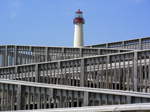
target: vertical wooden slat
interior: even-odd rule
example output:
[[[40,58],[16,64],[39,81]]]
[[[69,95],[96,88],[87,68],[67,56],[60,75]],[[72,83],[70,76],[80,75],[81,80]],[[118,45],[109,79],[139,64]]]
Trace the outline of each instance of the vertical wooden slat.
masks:
[[[127,90],[129,90],[129,77],[130,73],[129,70],[130,72],[129,68],[130,70],[129,65],[129,53],[127,56],[128,60],[127,61],[128,64],[127,67],[127,71],[126,82]]]
[[[41,65],[36,64],[35,67],[35,82],[39,82],[39,77],[40,75],[39,70],[41,67],[39,66]],[[39,67],[40,67],[40,68],[39,68]]]
[[[34,77],[33,76],[33,72],[35,68],[34,67],[36,66],[31,66],[31,82],[33,82]],[[35,83],[35,80],[34,81]]]
[[[91,87],[91,85],[92,81],[91,83],[92,78],[91,67],[92,66],[91,63],[91,58],[89,61],[90,64],[89,65],[90,69],[89,74],[89,84],[90,82],[89,87]]]
[[[103,88],[104,78],[103,79],[104,75],[104,57],[101,58],[102,64],[101,70],[102,68],[101,72],[102,70],[101,77],[101,86],[99,87]]]
[[[46,83],[49,83],[48,72],[48,64],[45,64],[46,76]]]
[[[45,83],[45,77],[46,79],[45,74],[46,76],[45,72],[45,68],[44,64],[40,65],[42,66],[42,70],[41,73],[42,71],[41,77],[43,78],[42,83]]]
[[[139,58],[140,62],[139,65],[140,63],[139,67],[140,65],[139,70],[139,78],[140,82],[139,80],[140,88],[140,93],[142,90],[142,67],[141,58],[141,54],[139,54]]]
[[[74,69],[75,71],[74,66],[75,64],[73,60],[72,65],[73,65],[72,68],[72,86],[75,86],[75,80]]]
[[[95,74],[96,76],[95,71],[96,73],[95,68],[95,58],[93,58],[93,86],[95,89],[95,84],[96,78]]]
[[[89,93],[88,92],[84,92],[84,106],[89,106]]]
[[[125,75],[126,77],[125,72],[125,56],[124,54],[123,61],[123,90],[125,90]]]
[[[14,85],[11,85],[11,110],[14,110],[14,106],[15,102],[14,99],[15,101],[14,96]]]
[[[35,87],[31,87],[32,91],[33,99],[33,109],[35,109],[35,96],[36,98],[35,94],[35,90],[36,88]]]
[[[119,78],[118,76],[119,80],[118,78],[119,86],[119,90],[121,90],[121,78],[120,80],[121,76],[121,61],[120,63],[121,58],[119,54],[118,59],[119,57],[119,73],[118,74]]]
[[[40,107],[41,99],[41,92],[39,87],[37,88],[36,88],[38,96],[37,101],[38,101],[37,104],[37,109],[38,109],[42,108]]]
[[[76,85],[77,87],[79,82],[79,78],[78,67],[78,62],[77,60],[76,67],[76,73],[77,81]]]
[[[59,79],[60,79],[60,75],[62,74],[59,73],[61,65],[60,67],[60,62],[61,61],[57,62],[57,80],[56,84],[60,84]]]
[[[31,102],[31,87],[28,87],[28,110],[32,109],[30,108]]]
[[[23,80],[23,72],[24,74],[23,70],[24,72],[23,67],[20,67],[21,69],[20,68],[21,72],[21,80]]]
[[[67,63],[65,61],[64,64],[65,68],[63,69],[65,69],[64,72],[65,84],[66,85],[68,85],[67,76],[67,72],[66,74],[67,70],[66,71],[67,67]]]
[[[116,55],[114,58],[114,65],[115,63],[114,68],[114,79],[115,85],[114,89],[117,89],[117,73],[116,62],[117,64],[116,59]]]
[[[134,91],[137,91],[137,52],[135,50],[134,55]]]
[[[25,74],[24,78],[26,82],[27,81],[26,76],[26,66],[22,67],[24,68],[24,76]]]
[[[44,109],[46,109],[47,104],[46,93],[46,89],[44,87],[44,91],[43,95],[44,99],[43,97],[44,103]]]
[[[55,78],[56,74],[55,75],[56,64],[54,62],[53,67],[53,77],[52,75],[53,79],[53,84],[57,83],[55,82]]]
[[[144,69],[145,81],[145,92],[147,92],[147,71],[146,58],[146,53],[144,53]]]
[[[110,56],[110,82],[111,86],[110,84],[110,89],[113,89],[113,76],[114,78],[112,71],[113,73],[112,65],[113,61],[112,63],[113,57],[114,56]]]
[[[4,111],[4,84],[0,84],[2,90],[1,93],[1,111]]]
[[[68,70],[69,74],[68,72],[69,78],[68,76],[69,80],[69,84],[71,87],[71,72],[70,68],[71,70],[70,64],[71,64],[69,60],[68,64],[69,72]]]
[[[52,64],[50,64],[50,84],[52,84]]]
[[[100,61],[98,57],[97,60],[97,88],[101,88],[100,87],[99,83],[100,84],[99,80],[100,82],[100,67],[99,69],[100,65],[100,62],[98,61]]]
[[[84,65],[85,67],[84,62],[84,58],[81,59],[80,70],[80,86],[84,87],[84,80],[85,82],[84,75],[85,75],[84,72]],[[91,79],[90,78],[90,80],[91,80]]]
[[[22,104],[21,106],[22,102],[22,96],[20,96],[24,93],[22,93],[22,89],[23,89],[21,85],[18,85],[17,92],[17,110],[21,110],[22,108]]]
[[[149,94],[150,92],[150,52],[149,54],[149,59],[148,72],[148,78],[149,86],[148,84],[149,88]]]
[[[9,110],[9,100],[10,102],[9,96],[10,92],[9,94],[9,85],[7,83],[6,88],[6,103],[5,110]]]
[[[28,81],[30,81],[31,73],[31,66],[27,66],[28,76]]]

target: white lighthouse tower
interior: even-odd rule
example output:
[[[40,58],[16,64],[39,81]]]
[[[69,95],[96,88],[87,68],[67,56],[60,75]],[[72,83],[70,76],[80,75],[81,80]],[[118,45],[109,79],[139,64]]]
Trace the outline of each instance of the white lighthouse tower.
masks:
[[[83,42],[84,44],[83,39],[83,26],[84,22],[85,22],[83,18],[82,13],[80,10],[80,9],[76,12],[74,20],[73,21],[74,25],[75,24],[74,39],[74,47],[83,47]]]

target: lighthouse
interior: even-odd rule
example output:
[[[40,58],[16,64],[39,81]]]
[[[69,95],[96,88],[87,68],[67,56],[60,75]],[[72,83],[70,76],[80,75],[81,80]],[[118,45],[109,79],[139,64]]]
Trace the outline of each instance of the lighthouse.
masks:
[[[73,23],[75,24],[74,35],[74,47],[83,47],[83,42],[84,44],[83,39],[83,24],[85,23],[84,19],[82,15],[82,11],[81,13],[80,8],[75,14],[75,19],[74,17]]]

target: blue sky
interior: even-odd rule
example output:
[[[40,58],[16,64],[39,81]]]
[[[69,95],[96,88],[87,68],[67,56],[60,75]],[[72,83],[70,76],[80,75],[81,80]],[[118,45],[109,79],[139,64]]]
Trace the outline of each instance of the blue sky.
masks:
[[[83,16],[85,20],[84,29],[84,44],[87,45],[103,43],[130,39],[139,38],[143,37],[150,36],[150,0],[0,0],[0,45],[10,44],[23,45],[31,45],[54,46],[73,46],[74,31],[74,27],[73,20],[75,16],[75,12],[79,9],[83,12]]]

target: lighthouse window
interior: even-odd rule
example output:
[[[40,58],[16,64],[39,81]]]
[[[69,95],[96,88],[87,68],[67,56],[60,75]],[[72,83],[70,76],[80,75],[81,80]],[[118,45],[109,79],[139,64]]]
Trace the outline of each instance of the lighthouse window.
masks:
[[[80,13],[76,13],[76,18],[82,18],[82,14]]]

